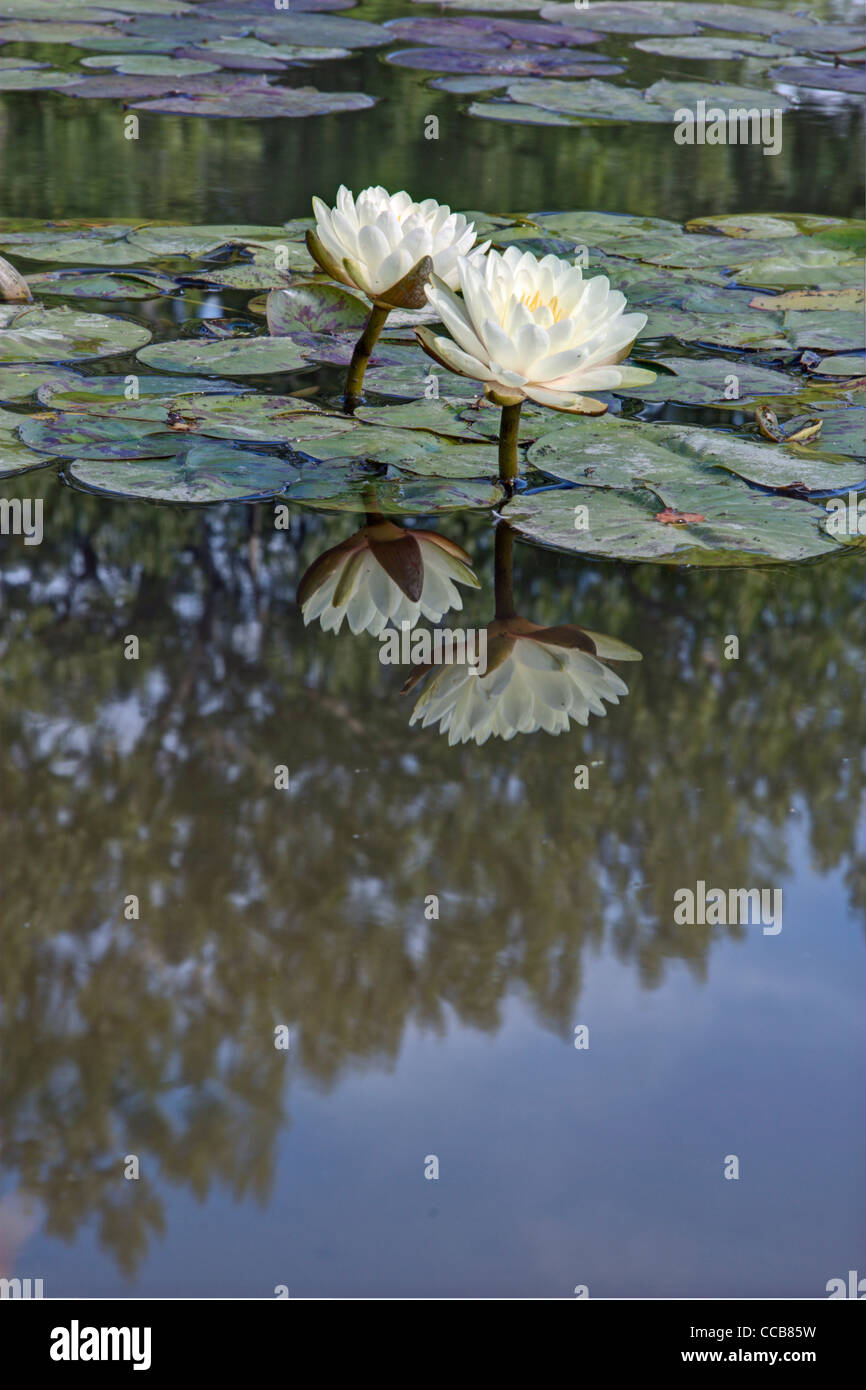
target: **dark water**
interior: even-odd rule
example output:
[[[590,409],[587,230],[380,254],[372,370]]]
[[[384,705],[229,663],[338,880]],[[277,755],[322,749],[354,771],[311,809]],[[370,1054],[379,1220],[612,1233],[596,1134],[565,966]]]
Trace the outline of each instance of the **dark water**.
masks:
[[[95,499],[44,470],[4,484],[3,494],[45,498],[44,543],[0,536],[0,703],[3,795],[0,816],[0,1273],[43,1278],[49,1295],[293,1295],[568,1296],[582,1283],[593,1296],[823,1296],[827,1281],[863,1264],[863,923],[865,903],[863,557],[738,573],[589,564],[517,544],[512,561],[516,608],[537,623],[577,622],[637,646],[644,660],[621,670],[630,693],[586,728],[452,749],[438,732],[407,727],[412,707],[374,638],[304,629],[293,595],[304,568],[353,529],[352,518],[295,510],[289,531],[274,530],[272,506],[188,510]],[[860,177],[850,106],[796,112],[777,160],[753,150],[676,150],[659,127],[541,131],[469,120],[455,99],[367,54],[309,78],[383,93],[382,104],[360,116],[269,123],[150,120],[133,146],[114,107],[28,93],[0,100],[3,215],[164,217],[269,222],[307,213],[310,193],[375,181],[490,210],[593,207],[678,217],[724,211],[778,210],[857,215]],[[673,894],[696,884],[783,890],[783,928],[677,926]],[[483,587],[466,600],[465,624],[481,626],[493,615],[493,526],[464,513],[434,524],[470,552]],[[441,142],[423,141],[423,115],[440,113]],[[416,8],[367,4],[357,13],[376,18]],[[140,660],[122,659],[128,633],[139,636]],[[289,790],[274,789],[274,765],[289,766]],[[123,1180],[126,1155],[140,1159],[140,1180]],[[129,894],[140,898],[140,919],[123,919]],[[589,767],[589,788],[575,790],[575,766]],[[289,1051],[274,1048],[277,1026],[289,1027]],[[729,1155],[739,1157],[739,1181],[723,1177]],[[429,894],[439,896],[439,920],[424,918]],[[723,656],[730,634],[739,637],[739,660]]]

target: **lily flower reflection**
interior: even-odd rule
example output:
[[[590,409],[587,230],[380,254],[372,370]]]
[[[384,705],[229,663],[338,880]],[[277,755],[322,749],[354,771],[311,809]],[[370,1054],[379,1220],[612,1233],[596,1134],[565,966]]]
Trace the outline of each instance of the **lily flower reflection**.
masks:
[[[515,614],[512,596],[511,552],[514,534],[501,525],[496,534],[496,616],[487,628],[487,662],[484,674],[466,660],[453,665],[419,666],[403,687],[406,694],[427,677],[427,684],[415,705],[409,724],[437,725],[451,746],[472,741],[481,746],[492,736],[508,741],[518,733],[529,733],[541,729],[555,735],[567,731],[572,722],[586,726],[591,715],[604,716],[607,711],[604,701],[616,705],[629,689],[604,661],[641,661],[641,653],[615,638],[569,624],[543,627]]]
[[[463,608],[458,583],[479,589],[479,582],[470,566],[472,558],[455,543],[435,532],[399,526],[380,517],[368,517],[366,524],[352,536],[319,557],[306,572],[299,585],[298,600],[306,626],[317,619],[325,631],[338,632],[345,618],[352,633],[366,631],[377,637],[389,622],[397,626],[407,622],[414,627],[420,616],[437,623],[448,610]]]

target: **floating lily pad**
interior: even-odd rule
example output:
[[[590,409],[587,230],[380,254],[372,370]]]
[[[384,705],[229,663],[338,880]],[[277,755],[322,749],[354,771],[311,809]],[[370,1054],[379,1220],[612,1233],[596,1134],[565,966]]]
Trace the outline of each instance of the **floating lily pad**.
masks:
[[[31,68],[2,68],[0,72],[0,91],[29,91],[58,89],[75,82],[76,74],[53,70],[38,70]]]
[[[596,29],[607,34],[686,35],[699,33],[699,26],[687,17],[691,6],[666,6],[654,0],[628,3],[616,3],[605,0],[593,0],[592,4],[579,8],[569,3],[552,3],[543,5],[541,9],[542,19],[572,25]]]
[[[801,51],[820,53],[840,54],[864,48],[864,38],[862,25],[826,24],[821,23],[808,27],[787,27],[779,26],[778,36],[781,41]]]
[[[386,515],[430,515],[463,510],[490,510],[502,503],[505,493],[499,482],[465,481],[456,482],[389,476],[384,478],[349,475],[344,469],[322,468],[309,473],[305,470],[300,481],[288,488],[285,494],[286,500],[318,509],[363,513],[373,509]]]
[[[813,504],[788,497],[768,497],[735,482],[703,478],[626,491],[585,488],[564,492],[553,491],[515,498],[502,513],[520,536],[543,545],[568,552],[618,560],[721,567],[797,561],[838,553],[840,541],[826,533],[826,514]],[[703,519],[672,525],[661,518],[673,512]],[[574,508],[585,505],[587,528],[575,524],[585,519]]]
[[[107,54],[88,57],[81,60],[83,67],[110,68],[121,74],[182,78],[218,71],[220,66],[217,62],[173,58],[160,55],[134,54]]]
[[[440,436],[484,442],[487,436],[477,428],[470,409],[469,418],[464,418],[463,412],[474,404],[470,396],[452,401],[423,400],[401,405],[359,407],[355,412],[355,417],[371,424],[399,429],[407,429],[431,431]],[[499,415],[497,411],[495,425],[498,431]]]
[[[136,228],[132,239],[135,245],[151,256],[161,258],[202,257],[224,246],[253,247],[282,239],[290,243],[291,237],[287,230],[277,225],[245,224],[217,224],[197,226],[153,223]]]
[[[866,72],[849,67],[826,65],[795,65],[791,64],[771,70],[768,74],[768,80],[787,83],[803,88],[846,92],[856,94],[866,94]]]
[[[325,47],[337,46],[352,49],[382,46],[393,40],[387,28],[367,21],[319,14],[279,11],[275,13],[271,7],[271,14],[257,15],[251,26],[256,37],[300,46]]]
[[[864,343],[864,319],[861,313],[841,311],[822,312],[789,310],[784,315],[785,330],[793,348],[817,351],[834,351],[841,352],[860,349]]]
[[[236,376],[291,372],[311,367],[311,363],[288,338],[261,336],[238,339],[212,341],[190,340],[154,343],[138,354],[140,360],[148,366],[167,371],[212,373]]]
[[[699,0],[682,0],[682,3],[666,5],[667,12],[688,18],[697,24],[714,29],[749,34],[764,34],[771,35],[788,25],[792,27],[801,26],[801,17],[786,16],[783,10],[726,3],[703,3]]]
[[[199,116],[260,119],[305,117],[332,113],[365,110],[375,104],[376,99],[359,92],[321,92],[312,87],[294,88],[274,87],[267,90],[234,93],[228,92],[174,97],[168,96],[149,101],[132,102],[133,108],[137,110]]]
[[[33,395],[43,386],[47,389],[53,388],[58,390],[71,389],[80,379],[76,372],[60,367],[50,367],[35,369],[29,367],[1,366],[0,371],[0,401],[14,401],[25,400]]]
[[[506,49],[514,43],[566,47],[589,45],[600,41],[602,35],[564,25],[556,25],[538,21],[513,20],[496,17],[461,16],[454,18],[418,18],[412,17],[387,21],[386,26],[394,39],[433,46],[445,46],[451,49]]]
[[[388,64],[432,72],[526,76],[544,76],[578,78],[619,74],[624,71],[623,67],[610,63],[585,63],[581,56],[565,52],[557,53],[540,50],[527,53],[511,52],[483,52],[464,49],[424,47],[395,50],[384,56]]]
[[[269,333],[276,337],[300,333],[351,333],[359,337],[369,315],[369,306],[357,296],[337,285],[309,282],[299,282],[290,287],[272,291],[267,302],[267,320]]]
[[[362,424],[352,431],[320,436],[298,446],[302,452],[320,461],[352,458],[393,465],[405,472],[439,478],[479,478],[498,475],[498,452],[496,448],[483,442],[467,443],[446,439],[425,431],[399,429]]]
[[[840,354],[824,357],[811,369],[812,373],[819,376],[856,378],[866,376],[866,354]]]
[[[227,443],[197,442],[183,447],[171,457],[150,460],[103,462],[82,459],[74,461],[68,471],[72,478],[92,490],[117,496],[141,498],[150,501],[197,504],[230,501],[248,501],[276,496],[301,475],[287,460]]]
[[[39,306],[21,309],[8,306],[0,308],[0,362],[70,361],[128,353],[148,342],[151,336],[149,331],[140,325],[121,318],[81,312],[71,307],[45,309]]]
[[[52,456],[40,453],[26,446],[5,425],[0,428],[0,478],[41,468],[57,462]],[[17,417],[19,423],[22,417]],[[3,411],[4,416],[8,413]]]
[[[142,244],[134,245],[130,239],[133,229],[131,225],[108,225],[90,228],[76,224],[71,230],[64,231],[59,227],[37,232],[0,232],[0,246],[30,260],[66,263],[77,262],[91,265],[132,265],[152,258]]]
[[[780,216],[761,214],[745,214],[741,215],[708,216],[691,219],[686,225],[686,232],[703,232],[716,233],[738,239],[760,239],[767,240],[796,236],[799,230],[793,221]]]
[[[164,406],[182,405],[184,396],[208,394],[242,394],[244,390],[234,382],[195,377],[180,377],[132,374],[85,377],[74,372],[58,368],[32,375],[37,384],[37,397],[41,404],[49,404],[56,410],[92,411],[102,414],[108,405],[126,403],[132,408],[140,402],[158,402]],[[16,369],[8,368],[0,371],[12,371]],[[136,395],[127,395],[133,389]]]
[[[729,84],[710,84],[701,80],[681,81],[661,80],[651,85],[645,93],[647,101],[656,103],[667,109],[673,118],[679,109],[687,107],[694,109],[699,100],[704,100],[708,115],[712,107],[726,111],[734,109],[753,109],[764,110],[768,107],[767,92],[761,89]],[[772,108],[784,111],[790,106],[789,101],[777,93],[772,93]]]
[[[666,108],[647,100],[644,92],[594,79],[577,83],[548,79],[525,78],[514,82],[508,87],[508,96],[515,104],[541,107],[556,114],[602,121],[631,121],[667,123],[673,118]]]
[[[757,295],[750,302],[752,307],[775,312],[784,312],[788,310],[805,311],[854,310],[864,302],[864,289],[857,287],[849,287],[844,289],[791,291],[773,295]]]
[[[118,275],[68,270],[57,270],[28,276],[28,283],[35,294],[92,299],[119,300],[149,299],[176,292],[177,284],[173,277],[156,273],[129,273]]]
[[[283,72],[290,65],[316,63],[350,56],[350,49],[334,47],[312,47],[289,44],[269,43],[260,39],[250,38],[203,40],[200,46],[179,49],[177,57],[216,62],[224,68],[263,72],[270,71]]]
[[[70,413],[56,412],[43,416],[31,416],[23,419],[19,431],[19,437],[23,443],[43,453],[66,457],[106,460],[165,457],[174,451],[178,444],[177,437],[166,431],[161,423],[144,420],[103,418],[90,413]]]
[[[778,243],[786,249],[774,255],[743,263],[737,268],[737,278],[741,283],[759,286],[785,287],[792,286],[799,288],[814,284],[826,289],[832,285],[862,285],[863,267],[861,262],[851,261],[846,251],[838,251],[819,246],[810,247],[808,238],[797,238]]]
[[[743,38],[734,39],[708,35],[694,37],[652,38],[635,41],[634,46],[638,50],[660,56],[670,56],[678,59],[726,61],[753,58],[777,59],[791,50],[765,41]]]
[[[445,76],[432,79],[428,85],[434,89],[462,95],[466,95],[494,91],[508,86],[511,81],[511,77],[498,77],[490,76],[484,77],[483,76]],[[558,122],[568,124],[569,121]]]
[[[468,114],[479,118],[512,123],[546,126],[569,127],[579,124],[577,117],[560,114],[537,106],[525,104],[518,101],[501,102],[472,102],[468,109]]]
[[[616,395],[635,396],[646,401],[673,401],[685,404],[708,405],[724,402],[728,382],[736,376],[738,399],[744,400],[795,393],[803,383],[780,372],[726,359],[694,359],[678,357],[657,359],[672,375],[659,373],[652,384],[640,387],[616,389]]]
[[[568,422],[536,440],[527,453],[529,465],[562,480],[612,488],[631,488],[638,484],[656,487],[669,482],[689,481],[700,473],[713,474],[720,469],[767,488],[825,492],[859,485],[863,481],[864,467],[847,459],[823,454],[810,447],[776,445],[721,431],[683,425],[629,421],[607,416]]]
[[[107,25],[84,23],[33,22],[17,20],[6,22],[0,22],[0,43],[15,42],[43,44],[75,44],[82,40],[94,41],[110,40],[115,32]]]
[[[847,455],[863,460],[866,456],[866,406],[844,408],[822,409],[821,418],[823,422],[821,431],[816,441],[816,445],[821,451]]]

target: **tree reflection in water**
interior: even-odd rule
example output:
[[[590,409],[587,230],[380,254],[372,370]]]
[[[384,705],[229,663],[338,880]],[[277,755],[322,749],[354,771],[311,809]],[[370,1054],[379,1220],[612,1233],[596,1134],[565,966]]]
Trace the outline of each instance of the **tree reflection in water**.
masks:
[[[111,503],[71,492],[43,473],[4,489],[45,495],[46,538],[41,548],[0,537],[3,752],[0,1132],[4,1181],[38,1200],[47,1233],[68,1239],[92,1219],[103,1247],[131,1274],[163,1227],[162,1187],[177,1184],[203,1199],[215,1185],[264,1203],[272,1187],[277,1136],[287,1120],[287,1056],[272,1045],[277,1023],[291,1027],[291,1069],[328,1088],[350,1068],[391,1066],[409,1023],[444,1033],[450,1020],[495,1033],[507,995],[518,994],[542,1026],[569,1037],[585,955],[606,946],[651,989],[675,960],[703,980],[711,963],[714,929],[673,925],[674,889],[705,875],[733,884],[776,882],[789,871],[787,828],[793,807],[804,819],[816,868],[844,867],[852,904],[864,904],[864,856],[855,839],[862,798],[863,656],[857,628],[864,569],[858,556],[796,571],[705,572],[589,565],[519,546],[514,573],[520,613],[540,625],[578,623],[638,647],[645,659],[630,668],[628,700],[582,730],[451,748],[436,732],[408,728],[401,673],[381,666],[375,638],[305,629],[293,597],[300,577],[318,554],[354,530],[354,518],[297,512],[289,533],[272,530],[270,507],[184,511]],[[481,626],[490,616],[494,537],[487,520],[458,513],[434,524],[470,553],[483,588],[469,595],[461,621]],[[140,1156],[141,1181],[122,1182],[123,1156]],[[424,922],[424,896],[439,893],[441,920]],[[725,634],[740,636],[739,661],[721,658]],[[574,764],[590,766],[590,789],[574,790]],[[123,659],[124,636],[139,636],[140,660]],[[274,766],[290,766],[290,789],[274,790]],[[127,895],[140,898],[140,920],[123,919]]]

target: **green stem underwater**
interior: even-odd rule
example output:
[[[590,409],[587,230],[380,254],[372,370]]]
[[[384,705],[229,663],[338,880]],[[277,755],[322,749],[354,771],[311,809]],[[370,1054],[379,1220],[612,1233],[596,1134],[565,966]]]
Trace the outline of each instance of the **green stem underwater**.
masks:
[[[346,380],[345,396],[346,406],[352,406],[360,400],[364,376],[368,362],[383,328],[389,312],[389,307],[373,304],[363,331],[354,349]]]
[[[512,493],[519,473],[518,446],[520,415],[523,401],[502,407],[499,441],[499,476],[509,493]]]

